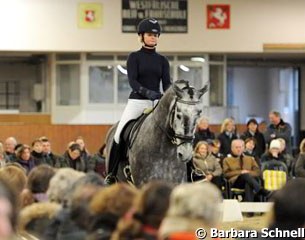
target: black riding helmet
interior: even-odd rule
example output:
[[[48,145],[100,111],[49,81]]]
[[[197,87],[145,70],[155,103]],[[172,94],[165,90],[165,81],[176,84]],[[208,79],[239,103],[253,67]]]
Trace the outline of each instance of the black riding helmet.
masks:
[[[161,28],[157,20],[153,18],[146,18],[148,19],[143,19],[138,25],[138,35],[141,35],[145,33],[154,33],[160,35],[161,33]]]

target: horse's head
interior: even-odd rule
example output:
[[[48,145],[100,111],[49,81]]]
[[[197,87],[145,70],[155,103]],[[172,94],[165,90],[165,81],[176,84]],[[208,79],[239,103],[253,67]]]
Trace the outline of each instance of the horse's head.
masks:
[[[192,141],[194,136],[194,132],[197,120],[200,116],[202,109],[201,97],[206,93],[208,89],[208,85],[205,85],[201,90],[197,90],[193,87],[189,85],[188,81],[182,80],[177,80],[173,85],[173,89],[176,96],[173,102],[171,120],[170,118],[170,123],[174,136],[175,143],[178,147],[177,154],[179,159],[183,161],[187,161],[191,158],[192,150]]]

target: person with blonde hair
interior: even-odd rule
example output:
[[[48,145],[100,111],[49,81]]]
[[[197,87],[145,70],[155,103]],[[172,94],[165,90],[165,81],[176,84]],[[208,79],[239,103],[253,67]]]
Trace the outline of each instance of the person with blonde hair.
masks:
[[[231,143],[234,139],[238,139],[238,137],[235,132],[235,124],[233,119],[231,118],[226,118],[223,122],[221,128],[219,136],[216,138],[220,141],[221,145],[220,150],[219,152],[225,156],[226,156],[230,153],[231,149]]]
[[[194,171],[197,176],[201,176],[201,178],[214,184],[220,189],[221,189],[222,185],[222,181],[221,177],[222,173],[222,169],[219,162],[217,158],[216,158],[210,153],[208,143],[204,141],[199,141],[201,142],[198,142],[194,150],[193,158],[192,161],[194,169]]]

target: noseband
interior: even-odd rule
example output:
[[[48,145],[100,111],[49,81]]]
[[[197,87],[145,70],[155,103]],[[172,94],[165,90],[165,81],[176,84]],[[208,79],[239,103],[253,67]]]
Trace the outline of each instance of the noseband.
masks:
[[[201,102],[199,101],[187,101],[183,100],[180,98],[176,98],[175,102],[172,108],[171,109],[169,116],[170,120],[168,129],[165,129],[158,124],[157,125],[166,135],[173,144],[179,146],[186,143],[192,143],[194,136],[192,135],[183,135],[175,133],[175,131],[173,127],[176,105],[177,107],[177,103],[180,103],[188,105],[195,105]]]

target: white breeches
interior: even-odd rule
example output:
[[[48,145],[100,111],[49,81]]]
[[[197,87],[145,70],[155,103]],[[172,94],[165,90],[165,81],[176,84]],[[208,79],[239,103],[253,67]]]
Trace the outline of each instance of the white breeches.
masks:
[[[130,120],[138,118],[144,111],[145,109],[154,107],[157,104],[158,100],[154,100],[153,104],[151,100],[128,99],[127,105],[126,106],[123,112],[122,116],[115,133],[114,138],[115,142],[118,143],[119,143],[120,139],[120,134],[127,122],[131,121]]]

